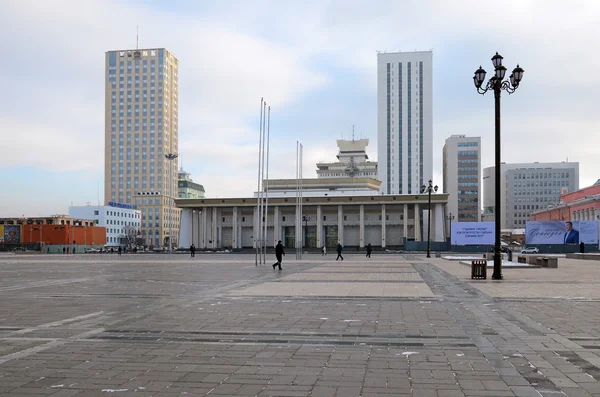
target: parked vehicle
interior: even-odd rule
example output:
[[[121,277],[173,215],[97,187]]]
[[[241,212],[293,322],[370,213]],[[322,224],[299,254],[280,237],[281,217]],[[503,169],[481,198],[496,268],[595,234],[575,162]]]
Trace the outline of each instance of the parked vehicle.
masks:
[[[539,253],[539,249],[536,247],[527,247],[521,250],[522,255],[523,254],[530,254]]]
[[[88,248],[90,249],[86,249],[85,253],[100,253],[102,252],[98,249],[92,248]]]

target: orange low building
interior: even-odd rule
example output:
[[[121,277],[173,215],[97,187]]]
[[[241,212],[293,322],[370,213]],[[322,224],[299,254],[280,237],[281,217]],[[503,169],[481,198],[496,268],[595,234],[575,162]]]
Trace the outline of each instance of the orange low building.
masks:
[[[22,224],[21,239],[21,243],[37,243],[42,242],[46,245],[67,245],[71,244],[80,245],[106,245],[106,227],[51,224]]]

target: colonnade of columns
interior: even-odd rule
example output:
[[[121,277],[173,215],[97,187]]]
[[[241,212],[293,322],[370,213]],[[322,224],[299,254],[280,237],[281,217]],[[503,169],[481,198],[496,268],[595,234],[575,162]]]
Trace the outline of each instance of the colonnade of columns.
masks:
[[[402,227],[401,237],[420,241],[427,239],[426,235],[422,237],[421,218],[422,207],[416,203],[410,204],[389,205],[384,204],[374,205],[353,205],[351,209],[344,209],[351,206],[339,206],[304,205],[304,214],[314,214],[309,226],[316,227],[316,246],[321,247],[327,243],[324,233],[324,218],[328,215],[337,214],[337,240],[344,245],[344,227],[356,227],[356,223],[345,221],[345,215],[355,216],[358,211],[358,246],[363,247],[368,243],[377,246],[386,247],[386,240],[391,227]],[[257,213],[256,207],[204,207],[196,209],[182,208],[179,242],[181,247],[189,247],[192,243],[199,249],[206,249],[255,247],[258,234],[256,219]],[[268,237],[274,241],[266,241],[267,246],[273,246],[280,240],[284,240],[284,227],[294,225],[285,221],[285,214],[292,214],[289,219],[293,219],[295,207],[285,206],[269,206],[268,221]],[[445,241],[444,214],[444,204],[432,204],[432,241]],[[366,231],[367,227],[366,213],[372,216],[379,213],[381,241],[367,241]],[[372,229],[374,220],[371,218],[368,226]],[[373,207],[379,207],[380,211],[373,211]],[[390,220],[392,215],[396,215],[395,220]],[[331,220],[326,224],[332,227]],[[226,242],[222,240],[226,235]],[[247,235],[251,232],[252,236]]]

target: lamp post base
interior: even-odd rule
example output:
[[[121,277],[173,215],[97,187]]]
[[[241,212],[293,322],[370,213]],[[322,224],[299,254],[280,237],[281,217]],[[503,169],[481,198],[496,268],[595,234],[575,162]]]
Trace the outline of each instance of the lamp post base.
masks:
[[[494,280],[502,280],[503,278],[501,268],[502,262],[502,258],[501,253],[495,253],[494,258],[494,268],[492,278]]]

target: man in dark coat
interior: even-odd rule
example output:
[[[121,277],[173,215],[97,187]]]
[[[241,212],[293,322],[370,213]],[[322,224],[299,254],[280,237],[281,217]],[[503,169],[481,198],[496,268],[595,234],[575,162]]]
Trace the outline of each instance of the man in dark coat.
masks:
[[[336,261],[341,258],[342,262],[344,259],[341,254],[342,252],[343,247],[340,241],[337,246],[337,254]]]
[[[369,243],[366,248],[367,250],[367,252],[366,257],[371,258],[372,248],[371,244]]]
[[[190,247],[190,249],[191,257],[195,257],[195,247],[193,243]]]
[[[282,262],[282,258],[285,254],[282,243],[282,241],[278,241],[278,243],[275,248],[275,253],[277,261],[276,263],[272,265],[274,270],[277,265],[279,268],[279,270],[282,270],[281,264]]]

